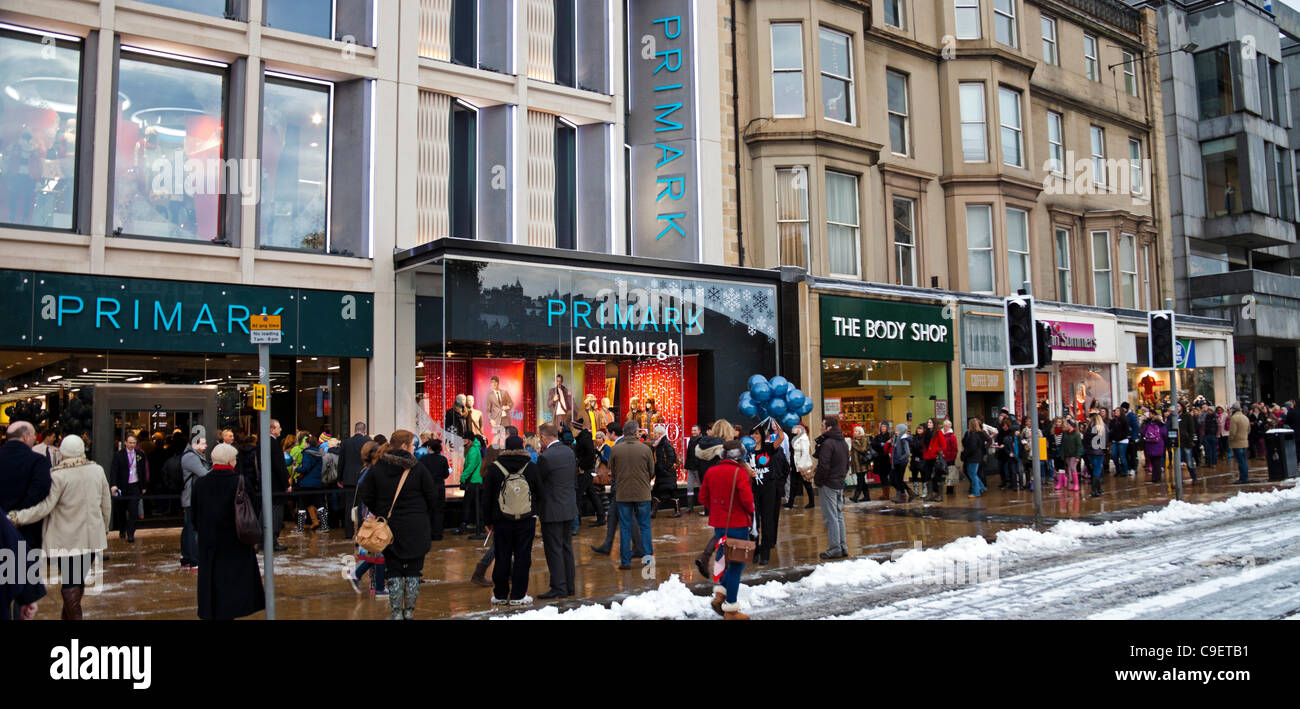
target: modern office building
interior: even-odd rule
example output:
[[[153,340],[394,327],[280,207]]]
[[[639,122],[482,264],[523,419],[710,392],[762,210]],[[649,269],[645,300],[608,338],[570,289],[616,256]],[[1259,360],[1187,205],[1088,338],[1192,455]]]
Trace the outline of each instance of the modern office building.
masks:
[[[1272,8],[1242,0],[1214,2],[1140,2],[1157,16],[1168,157],[1175,294],[1178,312],[1218,317],[1234,322],[1236,388],[1241,397],[1253,400],[1283,401],[1298,396],[1297,345],[1300,329],[1292,313],[1300,302],[1300,278],[1296,266],[1296,206],[1291,92],[1297,77],[1295,41],[1283,38],[1275,12],[1295,14],[1279,2]]]

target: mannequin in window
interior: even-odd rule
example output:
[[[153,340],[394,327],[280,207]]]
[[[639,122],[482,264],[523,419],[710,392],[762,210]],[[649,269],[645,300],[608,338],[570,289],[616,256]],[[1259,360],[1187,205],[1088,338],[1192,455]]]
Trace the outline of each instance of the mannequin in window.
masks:
[[[483,413],[475,408],[475,399],[471,394],[465,397],[466,408],[465,417],[470,434],[479,437],[484,437],[483,428]]]
[[[454,437],[458,440],[466,437],[467,432],[469,429],[466,417],[466,398],[464,394],[457,394],[452,408],[448,409],[445,414],[443,427],[446,434]]]
[[[641,415],[643,408],[641,400],[639,396],[632,396],[629,401],[629,410],[624,418],[624,422],[631,421],[637,423],[638,428],[642,428],[641,421]]]
[[[656,404],[653,397],[647,397],[645,400],[645,409],[642,413],[644,423],[640,423],[642,428],[651,428],[656,424],[664,422],[664,418],[657,410]]]
[[[510,416],[513,405],[512,398],[508,392],[500,388],[500,382],[498,377],[494,375],[490,378],[491,390],[488,394],[487,409],[488,419],[493,429],[494,438],[500,438],[504,440],[504,428],[510,425]]]
[[[548,409],[553,415],[553,422],[557,424],[568,422],[573,414],[574,406],[573,396],[564,383],[564,377],[558,373],[555,377],[555,386],[548,391],[547,398]]]

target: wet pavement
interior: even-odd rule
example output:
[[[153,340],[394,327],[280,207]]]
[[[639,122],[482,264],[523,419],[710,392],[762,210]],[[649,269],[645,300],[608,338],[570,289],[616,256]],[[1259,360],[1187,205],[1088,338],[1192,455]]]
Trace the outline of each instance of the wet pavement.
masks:
[[[886,559],[897,549],[940,546],[959,537],[977,535],[993,540],[999,531],[1033,524],[1032,491],[1000,491],[996,474],[989,481],[992,487],[979,499],[968,498],[965,484],[942,503],[895,504],[878,500],[844,505],[849,555]],[[195,619],[195,572],[179,567],[178,528],[139,530],[134,545],[110,535],[103,585],[96,596],[88,592],[83,607],[87,618]],[[287,525],[280,541],[290,549],[276,555],[277,616],[282,619],[386,619],[388,602],[354,594],[342,571],[352,568],[354,547],[337,529],[327,534],[295,532]],[[692,562],[712,533],[697,510],[674,519],[662,511],[652,522],[657,569],[654,578],[644,578],[638,560],[631,571],[618,570],[617,537],[613,555],[597,555],[589,546],[604,541],[604,527],[593,528],[588,516],[575,539],[578,597],[559,602],[565,607],[601,601],[653,588],[674,573],[691,584],[699,581]],[[415,613],[418,620],[492,615],[491,590],[468,582],[484,549],[483,542],[449,534],[434,544],[426,559],[422,591]],[[1174,496],[1168,486],[1131,478],[1106,478],[1104,496],[1090,499],[1084,482],[1078,492],[1044,489],[1045,523],[1068,519],[1097,522],[1134,516],[1166,504]],[[801,497],[793,510],[782,510],[778,543],[768,567],[747,566],[745,582],[760,578],[793,578],[807,573],[809,566],[820,562],[817,555],[825,549],[825,535],[818,509],[803,509]],[[1251,485],[1228,485],[1236,476],[1225,463],[1203,473],[1194,485],[1187,478],[1184,500],[1198,504],[1223,499],[1243,490],[1270,489],[1262,461],[1252,461]],[[534,596],[548,589],[546,566],[540,536],[534,543],[529,593]],[[39,606],[38,618],[58,618],[61,609],[56,589]]]

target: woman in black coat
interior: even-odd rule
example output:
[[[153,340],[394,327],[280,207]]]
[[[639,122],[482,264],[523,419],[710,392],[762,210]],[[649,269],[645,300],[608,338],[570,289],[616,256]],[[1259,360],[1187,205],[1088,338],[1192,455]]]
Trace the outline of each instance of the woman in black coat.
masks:
[[[391,607],[390,620],[412,619],[425,557],[431,546],[430,514],[435,506],[437,486],[427,466],[419,465],[413,455],[415,434],[405,430],[397,430],[389,439],[378,461],[371,468],[358,490],[359,496],[371,513],[386,520],[393,535],[392,543],[383,550],[386,569],[386,581]]]
[[[430,514],[431,540],[436,541],[443,540],[445,500],[445,489],[446,481],[450,475],[450,468],[449,461],[442,454],[442,441],[432,437],[425,447],[431,452],[420,459],[420,465],[426,468],[431,474],[435,486],[434,495],[435,502]]]
[[[265,609],[264,587],[253,547],[240,541],[236,532],[234,501],[239,477],[234,467],[239,452],[232,445],[220,444],[213,449],[211,459],[214,465],[210,473],[193,482],[191,514],[198,538],[197,610],[200,618],[206,620],[227,620],[250,615]]]
[[[873,471],[880,482],[882,499],[887,501],[890,497],[890,488],[891,466],[890,457],[886,452],[886,447],[891,440],[890,425],[887,421],[880,421],[878,433],[871,440],[871,447],[874,454],[873,463]]]
[[[657,509],[670,501],[675,510],[672,517],[680,517],[680,503],[675,494],[677,487],[676,465],[677,457],[671,441],[667,435],[665,425],[657,424],[653,427],[656,440],[653,448],[655,463],[655,474],[652,492],[652,517],[654,517]]]

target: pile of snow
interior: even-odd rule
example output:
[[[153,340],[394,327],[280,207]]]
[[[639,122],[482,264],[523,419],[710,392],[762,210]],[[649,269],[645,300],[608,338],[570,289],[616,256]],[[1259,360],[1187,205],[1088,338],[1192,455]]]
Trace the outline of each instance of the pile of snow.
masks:
[[[809,575],[795,582],[770,581],[754,586],[742,584],[737,598],[743,610],[759,610],[812,594],[851,587],[859,590],[896,584],[949,584],[996,580],[999,561],[1007,557],[1019,559],[1067,552],[1081,547],[1085,539],[1108,538],[1167,530],[1178,525],[1226,516],[1300,499],[1300,486],[1291,489],[1240,493],[1226,500],[1205,504],[1171,501],[1167,506],[1132,519],[1091,524],[1066,519],[1044,533],[1028,528],[1000,531],[993,543],[977,536],[959,538],[939,548],[909,550],[893,561],[879,562],[865,557],[819,566]],[[608,608],[595,603],[564,611],[550,606],[503,618],[522,620],[559,619],[571,620],[684,619],[716,617],[710,606],[711,597],[695,596],[676,573],[657,588],[614,603]]]

